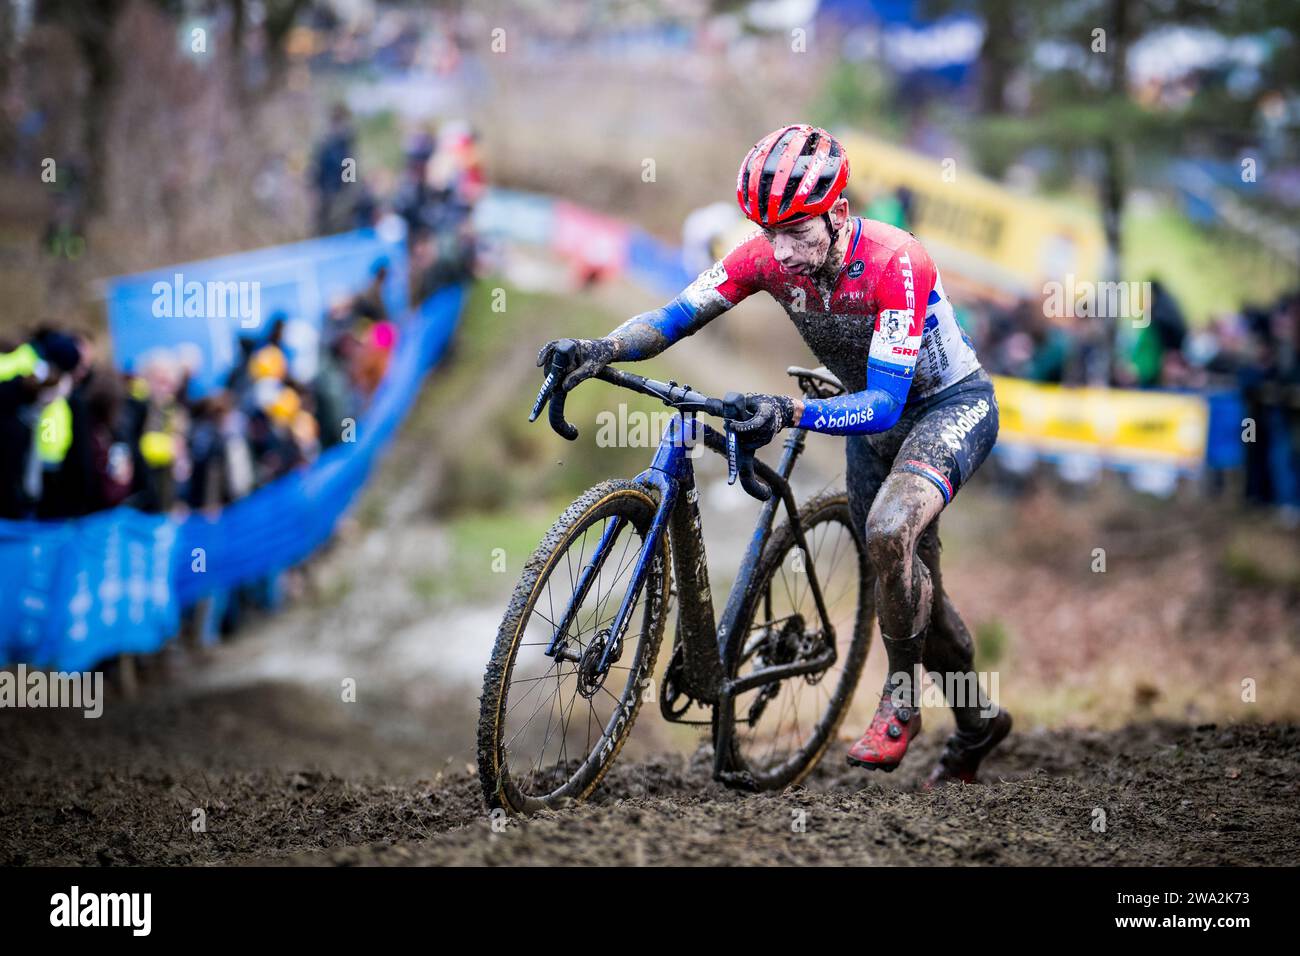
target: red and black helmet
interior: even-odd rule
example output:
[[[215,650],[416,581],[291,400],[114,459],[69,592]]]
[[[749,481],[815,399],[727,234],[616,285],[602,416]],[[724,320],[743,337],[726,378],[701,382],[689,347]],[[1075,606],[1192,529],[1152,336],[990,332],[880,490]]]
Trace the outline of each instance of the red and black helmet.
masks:
[[[826,213],[838,198],[848,180],[849,162],[842,145],[825,130],[805,124],[784,126],[767,135],[750,150],[741,165],[737,181],[737,200],[746,217],[765,228],[784,225]]]

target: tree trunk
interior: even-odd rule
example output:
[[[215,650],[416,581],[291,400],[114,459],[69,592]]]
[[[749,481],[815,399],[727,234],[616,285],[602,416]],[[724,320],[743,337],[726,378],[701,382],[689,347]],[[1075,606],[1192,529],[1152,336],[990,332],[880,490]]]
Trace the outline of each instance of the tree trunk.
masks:
[[[1122,222],[1127,186],[1125,147],[1121,135],[1113,131],[1102,144],[1104,166],[1101,193],[1103,226],[1107,248],[1103,279],[1109,282],[1120,282],[1123,244]],[[1109,95],[1113,103],[1121,103],[1127,98],[1127,50],[1130,27],[1126,0],[1112,0],[1111,29],[1106,52],[1110,58]],[[1120,324],[1115,316],[1106,319],[1111,324],[1107,338],[1112,344],[1106,377],[1113,380],[1113,358],[1119,345]]]
[[[983,6],[982,12],[985,20],[985,34],[979,56],[979,101],[981,111],[986,114],[1003,114],[1006,110],[1006,88],[1018,57],[1018,39],[1015,33],[1015,17],[1013,5],[1005,0],[988,0]]]

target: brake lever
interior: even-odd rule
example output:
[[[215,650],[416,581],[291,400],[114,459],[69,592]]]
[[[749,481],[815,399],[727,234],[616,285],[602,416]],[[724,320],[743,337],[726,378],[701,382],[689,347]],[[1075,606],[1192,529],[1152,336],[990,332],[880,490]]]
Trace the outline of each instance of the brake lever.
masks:
[[[556,372],[548,370],[547,375],[540,390],[530,413],[528,421],[533,422],[538,418],[558,379],[558,376]]]
[[[743,490],[758,500],[765,502],[771,498],[771,488],[754,473],[754,449],[742,446],[731,426],[734,420],[741,420],[747,416],[748,412],[743,394],[730,392],[722,400],[722,410],[725,423],[728,470],[728,485],[734,485],[739,477]]]
[[[726,426],[726,439],[728,474],[728,485],[734,485],[737,479],[739,471],[738,462],[738,444],[735,433],[732,431],[729,420]]]
[[[529,421],[533,422],[538,418],[543,407],[549,402],[549,421],[553,429],[564,438],[571,441],[578,437],[580,431],[564,419],[564,407],[567,395],[562,386],[563,376],[575,365],[577,345],[574,341],[565,339],[558,342],[551,354],[548,364],[548,372],[530,413]]]

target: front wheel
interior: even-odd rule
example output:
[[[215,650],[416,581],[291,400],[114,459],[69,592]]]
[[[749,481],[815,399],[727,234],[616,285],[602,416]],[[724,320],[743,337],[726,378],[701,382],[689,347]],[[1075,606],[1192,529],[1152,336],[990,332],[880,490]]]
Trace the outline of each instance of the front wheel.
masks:
[[[478,732],[479,775],[488,807],[521,813],[562,806],[590,795],[622,747],[641,705],[643,684],[651,673],[662,638],[668,597],[667,533],[659,536],[642,586],[633,594],[628,622],[621,637],[610,633],[650,531],[657,503],[650,489],[633,481],[615,480],[597,485],[571,504],[552,527],[526,565],[501,624],[484,681]]]
[[[744,692],[732,700],[735,727],[729,764],[759,790],[774,790],[797,784],[813,769],[832,740],[849,707],[869,649],[874,608],[874,580],[862,535],[855,531],[846,493],[818,495],[801,506],[800,517],[809,553],[800,548],[788,521],[772,534],[756,568],[747,605],[737,625],[744,637],[727,666],[733,680],[765,668],[819,658],[833,639],[837,651],[835,662],[825,669],[790,677]],[[832,626],[833,636],[824,627],[809,581],[809,571],[815,573]]]

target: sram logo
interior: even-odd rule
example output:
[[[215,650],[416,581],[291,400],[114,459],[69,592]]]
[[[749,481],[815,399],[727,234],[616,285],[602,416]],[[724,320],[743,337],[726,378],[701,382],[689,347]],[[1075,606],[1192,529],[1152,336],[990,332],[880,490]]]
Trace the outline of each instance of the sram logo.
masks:
[[[900,347],[895,346],[892,350],[893,354],[914,357],[918,355],[918,350],[914,348]]]

